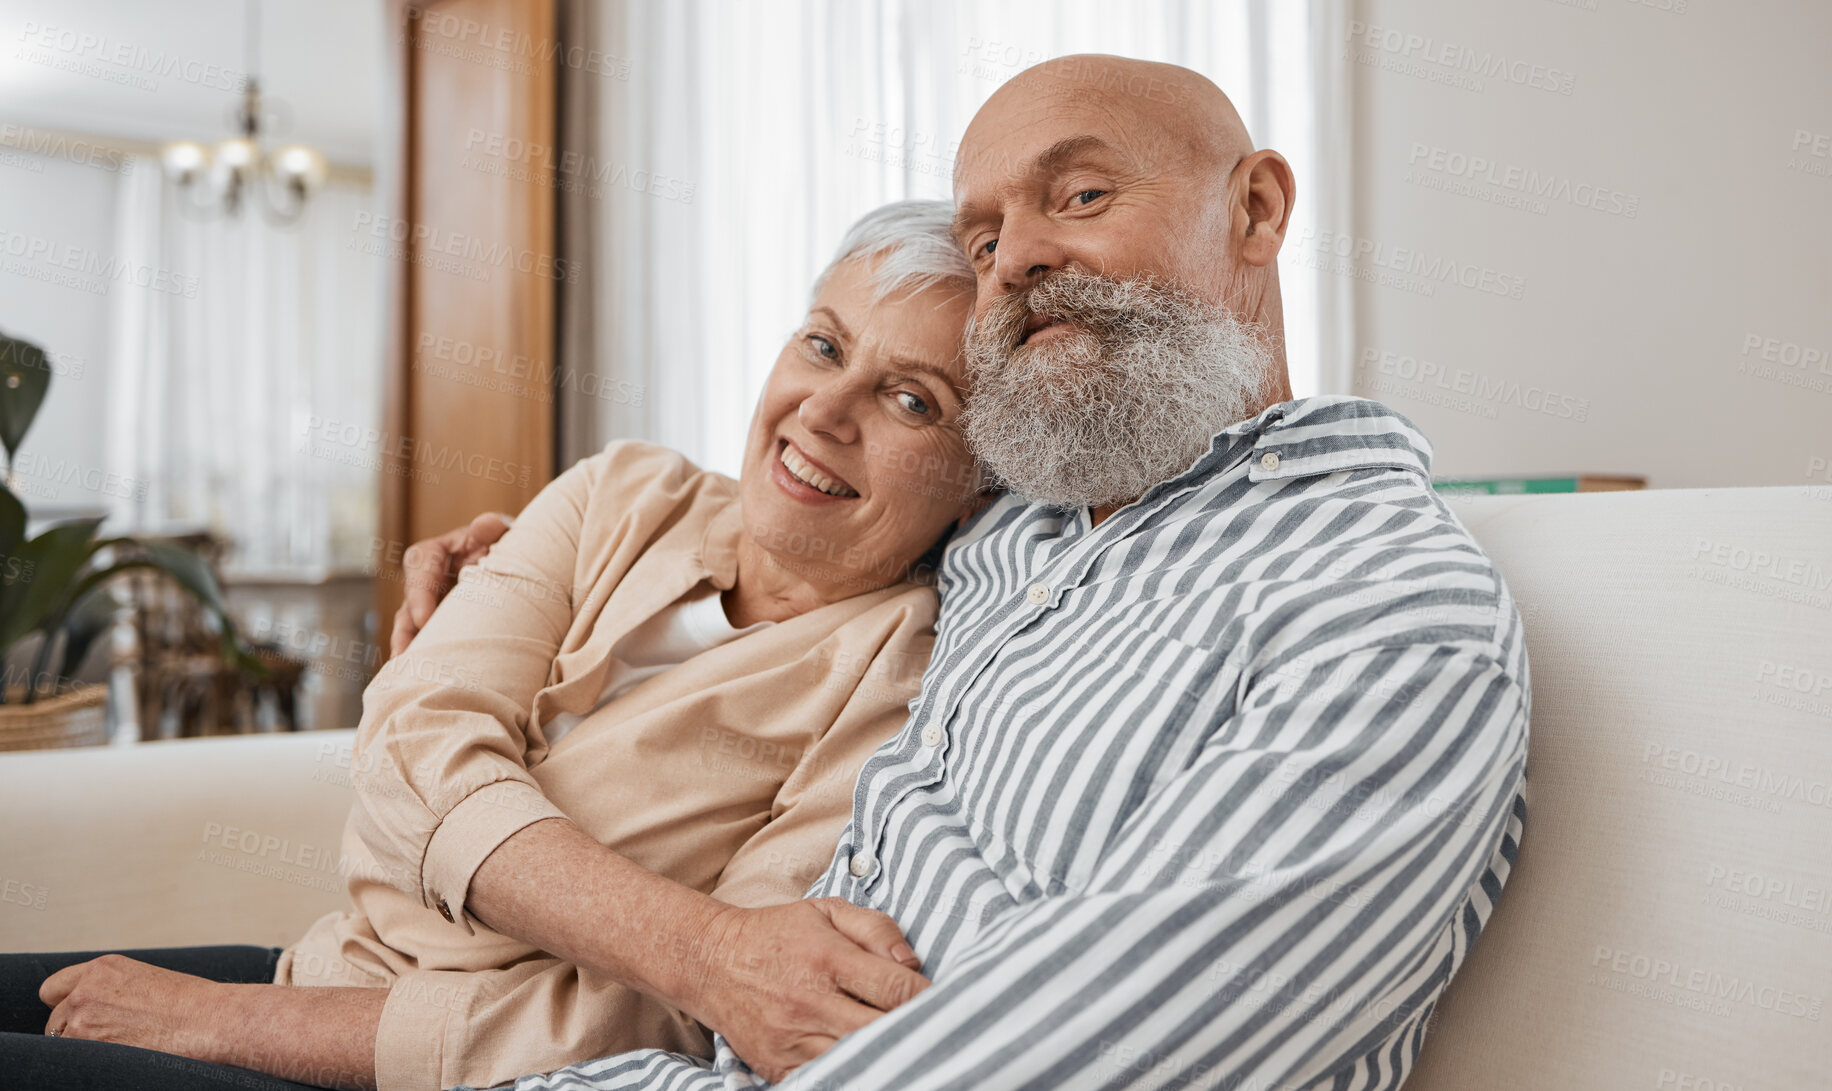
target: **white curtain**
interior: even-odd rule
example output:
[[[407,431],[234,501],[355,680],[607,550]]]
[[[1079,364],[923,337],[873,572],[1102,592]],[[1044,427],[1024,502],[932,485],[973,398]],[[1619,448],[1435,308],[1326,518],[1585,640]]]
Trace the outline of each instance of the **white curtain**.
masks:
[[[577,43],[609,55],[601,74],[569,76],[562,105],[564,139],[584,155],[561,230],[592,273],[561,337],[569,366],[593,374],[600,397],[565,407],[562,452],[570,461],[613,438],[638,437],[673,446],[713,469],[736,471],[753,401],[784,340],[804,313],[809,287],[848,224],[875,205],[906,197],[948,197],[953,150],[972,114],[1001,82],[1033,63],[1072,52],[1105,52],[1178,63],[1208,75],[1233,97],[1257,143],[1285,153],[1299,178],[1292,237],[1320,223],[1346,229],[1347,102],[1340,47],[1344,0],[858,0],[583,2],[570,7]],[[1349,286],[1287,260],[1281,272],[1293,384],[1299,394],[1348,389]]]
[[[125,529],[210,528],[235,542],[229,565],[235,570],[303,576],[367,562],[375,520],[374,444],[313,444],[310,434],[377,427],[381,394],[373,258],[348,246],[355,214],[370,207],[370,188],[336,181],[315,194],[299,223],[273,227],[251,206],[234,218],[196,219],[179,208],[179,196],[155,159],[143,158],[121,176],[117,251],[126,267],[158,270],[153,289],[115,285],[112,383],[108,408],[110,469],[139,485],[114,499],[113,522]]]

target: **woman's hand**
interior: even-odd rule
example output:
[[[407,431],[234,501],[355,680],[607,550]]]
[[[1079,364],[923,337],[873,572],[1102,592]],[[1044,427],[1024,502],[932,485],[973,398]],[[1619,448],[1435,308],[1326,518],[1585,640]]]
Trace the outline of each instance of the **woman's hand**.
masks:
[[[116,953],[64,968],[46,979],[40,989],[40,999],[53,1009],[45,1033],[139,1047],[213,1061],[216,1044],[209,1031],[218,1021],[212,1018],[212,995],[217,985],[205,979],[142,963]]]
[[[354,987],[302,987],[267,984],[225,984],[145,964],[118,954],[110,954],[65,968],[45,980],[39,992],[42,1001],[53,1008],[46,1034],[134,1046],[252,1070],[319,1086],[365,1090],[375,1086],[374,1054],[377,1029],[389,989]]]
[[[920,964],[891,916],[836,898],[821,898],[756,909],[728,908],[714,918],[698,969],[703,976],[683,1006],[708,1026],[724,1035],[739,1055],[766,1080],[779,1083],[792,1070],[825,1052],[836,1040],[913,998],[930,984],[918,971]]]
[[[462,569],[481,560],[514,522],[511,516],[498,513],[485,513],[478,516],[468,525],[415,543],[404,552],[403,563],[404,600],[395,616],[391,640],[391,657],[402,654],[431,617],[436,608],[455,583]]]

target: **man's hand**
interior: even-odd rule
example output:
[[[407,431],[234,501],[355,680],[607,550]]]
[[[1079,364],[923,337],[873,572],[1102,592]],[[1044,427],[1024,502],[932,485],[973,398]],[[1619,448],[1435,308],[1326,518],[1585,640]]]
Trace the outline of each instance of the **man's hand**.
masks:
[[[211,993],[213,981],[142,963],[115,953],[63,968],[45,980],[40,989],[40,999],[53,1009],[46,1028],[47,1034],[127,1045],[213,1061],[216,1044],[212,1036]]]
[[[429,620],[439,603],[450,590],[462,569],[482,559],[513,523],[512,517],[498,513],[486,513],[476,517],[469,525],[416,543],[406,551],[403,560],[404,600],[395,617],[391,641],[391,657],[400,655]]]
[[[821,898],[756,909],[730,908],[715,918],[698,970],[705,976],[683,1006],[708,1026],[722,1034],[751,1067],[770,1082],[779,1082],[792,1070],[822,1054],[841,1037],[901,1005],[928,987],[929,981],[918,972],[919,963],[892,917],[837,898]]]

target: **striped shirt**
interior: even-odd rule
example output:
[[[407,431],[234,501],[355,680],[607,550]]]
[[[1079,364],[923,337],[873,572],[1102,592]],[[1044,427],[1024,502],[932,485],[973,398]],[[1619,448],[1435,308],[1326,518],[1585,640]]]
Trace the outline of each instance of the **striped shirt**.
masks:
[[[1529,677],[1518,613],[1494,566],[1429,486],[1429,445],[1404,418],[1369,400],[1322,396],[1282,404],[1220,434],[1192,468],[1094,526],[1088,514],[1000,499],[960,532],[945,555],[937,646],[906,727],[865,763],[834,861],[809,896],[837,895],[893,916],[934,984],[796,1071],[786,1086],[828,1089],[1199,1087],[1246,1091],[1398,1088],[1415,1059],[1433,1006],[1487,919],[1516,852],[1523,820]],[[657,1051],[623,1054],[524,1079],[517,1088],[743,1088],[763,1085],[721,1038],[711,1061]]]

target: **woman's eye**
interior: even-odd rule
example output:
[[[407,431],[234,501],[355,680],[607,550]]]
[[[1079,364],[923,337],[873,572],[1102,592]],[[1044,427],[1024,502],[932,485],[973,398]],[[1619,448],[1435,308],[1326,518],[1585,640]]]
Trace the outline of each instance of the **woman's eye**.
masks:
[[[1076,194],[1074,200],[1081,205],[1086,205],[1091,203],[1095,200],[1104,195],[1106,191],[1095,189],[1088,189],[1080,192]]]
[[[990,240],[983,244],[980,250],[982,256],[989,256],[995,252],[999,241],[995,238]]]
[[[930,407],[926,400],[914,393],[907,391],[899,391],[896,395],[900,405],[907,411],[920,416],[929,415]]]
[[[808,339],[818,353],[825,358],[838,359],[838,351],[831,341],[819,335],[810,335]]]

